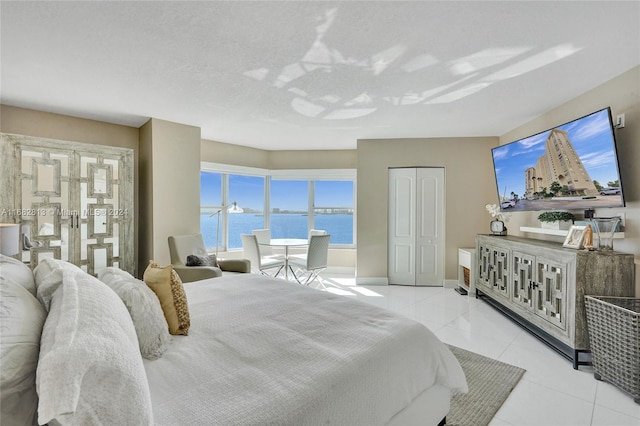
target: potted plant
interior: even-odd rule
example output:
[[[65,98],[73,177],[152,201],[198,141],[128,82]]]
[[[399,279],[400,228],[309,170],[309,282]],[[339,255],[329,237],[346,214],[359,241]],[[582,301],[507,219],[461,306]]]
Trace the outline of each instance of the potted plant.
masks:
[[[575,217],[572,213],[563,211],[547,211],[549,212],[544,212],[539,215],[538,219],[541,223],[541,228],[546,229],[567,230],[570,229],[572,224]]]

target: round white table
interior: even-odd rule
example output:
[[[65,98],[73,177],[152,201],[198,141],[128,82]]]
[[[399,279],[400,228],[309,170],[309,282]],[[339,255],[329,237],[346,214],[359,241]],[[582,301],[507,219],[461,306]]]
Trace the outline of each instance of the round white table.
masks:
[[[307,239],[285,238],[272,238],[268,243],[264,242],[258,244],[274,247],[284,247],[284,257],[285,279],[288,280],[288,271],[289,267],[288,263],[289,253],[289,247],[298,247],[307,246],[309,243]]]

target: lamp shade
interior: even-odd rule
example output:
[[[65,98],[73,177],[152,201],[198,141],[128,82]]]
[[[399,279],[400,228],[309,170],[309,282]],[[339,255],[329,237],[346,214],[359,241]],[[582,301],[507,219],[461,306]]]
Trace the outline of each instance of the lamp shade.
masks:
[[[13,256],[19,253],[19,224],[5,223],[0,223],[0,254],[8,256]]]

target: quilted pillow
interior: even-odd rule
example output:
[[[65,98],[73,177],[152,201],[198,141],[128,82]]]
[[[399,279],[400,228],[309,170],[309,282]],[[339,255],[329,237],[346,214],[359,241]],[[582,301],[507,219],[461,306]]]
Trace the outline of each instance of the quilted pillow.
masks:
[[[168,325],[170,333],[176,335],[187,335],[190,325],[190,320],[187,300],[182,281],[171,265],[165,267],[161,267],[152,260],[143,275],[144,282],[151,288],[158,298]]]
[[[11,279],[3,272],[0,277],[0,392],[0,418],[3,424],[12,425],[29,425],[36,424],[36,412],[38,404],[38,397],[36,391],[36,372],[41,335],[46,316],[45,309],[32,293],[24,285]],[[4,270],[4,262],[0,267]]]
[[[99,279],[116,292],[127,308],[132,319],[136,332],[141,353],[144,358],[152,360],[160,357],[167,349],[171,339],[168,329],[168,325],[163,313],[159,300],[151,289],[142,281],[136,279],[125,271],[112,267],[101,269],[98,275]]]
[[[187,258],[186,266],[208,266],[219,267],[216,256],[215,254],[205,256],[201,256],[193,254],[194,255],[188,255]]]
[[[0,254],[0,279],[6,279],[21,285],[33,295],[36,296],[36,287],[33,272],[26,264],[14,258],[6,256]]]
[[[132,320],[123,303],[114,292],[96,278],[81,271],[62,270],[62,282],[51,298],[50,309],[42,332],[41,345],[36,377],[36,385],[39,397],[38,412],[38,424],[103,425],[115,425],[130,424],[133,418],[138,425],[153,425],[153,417],[148,383]]]
[[[50,303],[54,293],[62,283],[63,277],[63,272],[66,271],[77,273],[84,273],[78,266],[62,260],[56,259],[51,259],[47,258],[42,260],[33,271],[34,275],[37,292],[37,297],[48,312]]]

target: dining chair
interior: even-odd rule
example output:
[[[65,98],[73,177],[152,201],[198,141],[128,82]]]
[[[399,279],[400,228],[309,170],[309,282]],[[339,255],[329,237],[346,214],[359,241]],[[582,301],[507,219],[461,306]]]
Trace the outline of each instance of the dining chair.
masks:
[[[309,240],[311,236],[314,235],[327,235],[327,231],[326,230],[314,229],[310,229],[308,235]]]
[[[300,255],[293,255],[289,257],[289,267],[299,284],[308,285],[317,278],[322,271],[327,268],[328,258],[328,250],[330,238],[329,234],[323,235],[311,235],[309,239],[309,246],[306,254]],[[298,268],[298,272],[293,269],[294,266]]]
[[[263,256],[261,250],[261,246],[259,245],[257,236],[252,234],[241,234],[244,253],[244,257],[250,260],[252,273],[253,272],[259,273],[265,275],[270,275],[267,271],[272,270],[277,268],[276,272],[272,275],[273,277],[277,276],[284,266],[284,259],[276,256]]]
[[[268,244],[271,239],[270,229],[255,229],[257,230],[252,230],[252,234],[256,236],[259,244],[261,244],[260,250],[262,256],[269,256],[273,255],[273,251],[272,247],[263,244]]]

